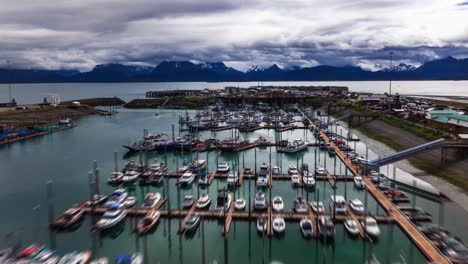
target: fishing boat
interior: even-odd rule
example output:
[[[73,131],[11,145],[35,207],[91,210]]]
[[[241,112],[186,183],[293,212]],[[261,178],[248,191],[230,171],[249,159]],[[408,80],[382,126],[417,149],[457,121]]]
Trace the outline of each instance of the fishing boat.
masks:
[[[160,200],[161,199],[161,195],[158,191],[157,193],[147,193],[145,196],[144,201],[142,207],[143,208],[147,208],[151,209],[155,207]]]
[[[218,192],[217,201],[215,209],[219,211],[226,210],[228,210],[230,206],[232,201],[232,197],[231,194],[228,193],[226,189],[219,189]]]
[[[206,160],[200,159],[195,159],[190,166],[190,171],[194,173],[198,173],[205,169],[206,169]]]
[[[321,165],[317,165],[315,169],[316,175],[322,176],[326,175],[327,171],[326,171],[325,167],[324,167]]]
[[[294,165],[289,165],[288,170],[288,174],[293,175],[293,174],[297,174],[298,172],[297,167]]]
[[[192,232],[196,230],[200,222],[200,216],[199,216],[195,214],[191,214],[193,215],[189,215],[187,220],[186,223],[186,231],[188,232]]]
[[[235,209],[238,210],[244,210],[246,206],[246,200],[243,198],[238,198],[240,199],[236,199],[235,204]]]
[[[122,177],[121,180],[123,183],[128,183],[136,181],[141,174],[141,173],[138,172],[133,170],[129,170],[131,171],[126,171]]]
[[[295,139],[292,141],[294,142],[288,143],[286,147],[280,149],[279,151],[287,153],[295,153],[303,150],[307,148],[307,142],[306,142],[299,138]]]
[[[127,214],[125,210],[120,209],[121,205],[119,204],[113,204],[109,206],[107,210],[102,217],[96,224],[96,228],[101,229],[107,229],[112,227],[116,225],[124,220]]]
[[[76,206],[65,211],[63,215],[54,222],[54,224],[56,227],[65,229],[75,225],[77,223],[82,219],[84,212],[82,208],[78,206]]]
[[[308,211],[307,204],[303,196],[304,195],[298,194],[300,195],[297,195],[295,200],[294,201],[294,208],[293,208],[296,213],[307,213]]]
[[[229,165],[226,161],[222,161],[224,162],[219,163],[217,167],[217,171],[221,173],[225,173],[229,171],[230,169]]]
[[[356,176],[353,178],[354,184],[354,186],[358,189],[362,189],[364,188],[364,184],[363,180],[361,176]]]
[[[300,186],[300,176],[298,174],[295,174],[291,175],[291,182],[294,188],[295,187]]]
[[[184,198],[182,204],[184,209],[185,208],[191,208],[192,206],[195,202],[195,200],[193,196],[191,195],[186,195]]]
[[[366,219],[365,220],[361,222],[361,224],[364,228],[367,234],[375,238],[379,236],[380,234],[380,230],[378,226],[377,221],[372,217],[366,217]]]
[[[311,219],[307,218],[303,218],[300,222],[300,227],[302,235],[307,238],[312,237],[314,234],[313,229],[313,225]]]
[[[265,196],[266,195],[262,192],[260,191],[255,194],[254,205],[254,209],[257,210],[265,210],[267,208],[267,204]]]
[[[280,234],[284,233],[286,226],[284,218],[280,217],[281,216],[277,216],[273,219],[272,224],[272,228],[275,234]]]
[[[353,236],[357,236],[359,233],[359,231],[358,226],[356,221],[352,219],[346,219],[344,223],[345,228],[348,232],[349,234]]]
[[[196,204],[197,209],[203,209],[208,208],[211,202],[211,198],[208,196],[209,195],[205,193],[201,195],[201,196],[197,201],[197,206]]]
[[[267,228],[267,221],[266,217],[262,215],[258,218],[257,219],[257,231],[262,233],[266,232]]]
[[[331,201],[329,207],[330,205],[330,211],[333,212],[335,211],[336,213],[341,214],[347,214],[346,201],[343,196],[337,195],[335,196],[331,196],[330,199]]]
[[[358,199],[357,198],[349,200],[349,206],[354,213],[360,215],[360,214],[364,214],[364,206],[362,202]]]
[[[193,172],[189,171],[187,171],[180,177],[178,183],[181,185],[188,185],[192,184],[195,179],[195,174]]]
[[[109,205],[113,204],[117,204],[122,205],[126,198],[127,198],[128,194],[125,190],[126,189],[117,189],[111,194],[108,203],[107,201],[105,205],[106,207]]]
[[[273,198],[272,203],[273,210],[276,212],[282,212],[284,209],[284,203],[282,198],[283,197],[277,196]]]
[[[315,187],[315,182],[316,184],[313,174],[308,172],[304,172],[303,179],[304,186],[308,188],[312,188]]]
[[[334,238],[335,234],[335,228],[333,222],[329,216],[321,216],[319,217],[318,226],[318,230],[320,234],[324,237],[331,239]]]
[[[137,226],[137,230],[138,234],[142,235],[147,233],[154,228],[158,221],[160,217],[160,212],[156,210],[150,210],[147,215],[139,222]]]
[[[233,186],[236,184],[237,184],[239,177],[238,179],[238,175],[237,171],[230,171],[227,180],[228,185]]]
[[[322,201],[313,201],[311,202],[310,203],[310,204],[312,208],[312,210],[316,213],[325,213],[325,208]]]

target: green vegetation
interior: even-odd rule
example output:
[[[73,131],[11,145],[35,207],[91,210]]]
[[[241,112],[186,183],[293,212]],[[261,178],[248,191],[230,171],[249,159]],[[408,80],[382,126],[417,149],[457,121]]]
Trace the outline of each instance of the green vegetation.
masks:
[[[444,136],[443,132],[437,129],[433,128],[425,127],[417,123],[410,122],[401,118],[396,117],[388,115],[381,115],[379,119],[388,124],[393,126],[398,127],[406,131],[423,138],[430,141],[438,139]]]

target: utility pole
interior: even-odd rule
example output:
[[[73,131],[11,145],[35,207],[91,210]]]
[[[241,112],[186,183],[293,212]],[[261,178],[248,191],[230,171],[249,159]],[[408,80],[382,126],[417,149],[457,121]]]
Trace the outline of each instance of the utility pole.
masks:
[[[10,61],[8,60],[6,60],[7,67],[8,71],[8,81],[9,97],[9,101],[10,105],[12,102],[12,98],[11,83],[12,79],[11,81],[11,70],[9,66],[10,65]]]
[[[389,80],[389,86],[388,103],[388,111],[391,112],[391,104],[392,86],[392,77],[391,79],[392,71],[393,54],[395,53],[391,52],[390,52],[390,59]]]

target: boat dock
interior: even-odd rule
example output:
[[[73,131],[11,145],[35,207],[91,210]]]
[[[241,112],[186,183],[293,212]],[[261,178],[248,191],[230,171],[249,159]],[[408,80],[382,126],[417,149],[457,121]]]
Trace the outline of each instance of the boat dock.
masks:
[[[443,254],[440,250],[433,245],[427,238],[387,197],[370,181],[366,175],[361,174],[361,170],[360,167],[352,163],[350,159],[347,158],[345,153],[339,149],[337,145],[321,130],[318,130],[320,135],[334,150],[336,154],[340,159],[349,169],[353,175],[362,177],[366,189],[400,227],[407,235],[430,260],[432,262],[441,264],[452,263]],[[308,119],[313,129],[317,130],[312,119],[299,109],[300,113],[306,118]]]

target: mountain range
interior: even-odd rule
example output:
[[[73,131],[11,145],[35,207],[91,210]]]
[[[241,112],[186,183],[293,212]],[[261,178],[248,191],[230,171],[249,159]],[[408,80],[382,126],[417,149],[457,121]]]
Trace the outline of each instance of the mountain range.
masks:
[[[462,59],[449,57],[426,62],[418,67],[401,63],[392,67],[377,71],[369,71],[356,66],[334,66],[322,65],[311,67],[300,67],[296,66],[283,69],[275,64],[266,68],[255,66],[245,72],[227,66],[222,62],[193,63],[189,61],[164,61],[154,67],[150,66],[135,66],[112,63],[97,65],[89,72],[81,72],[74,70],[50,70],[28,69],[0,69],[0,83],[46,83],[89,82],[195,82],[214,82],[269,81],[348,81],[373,80],[468,80],[468,58]]]

